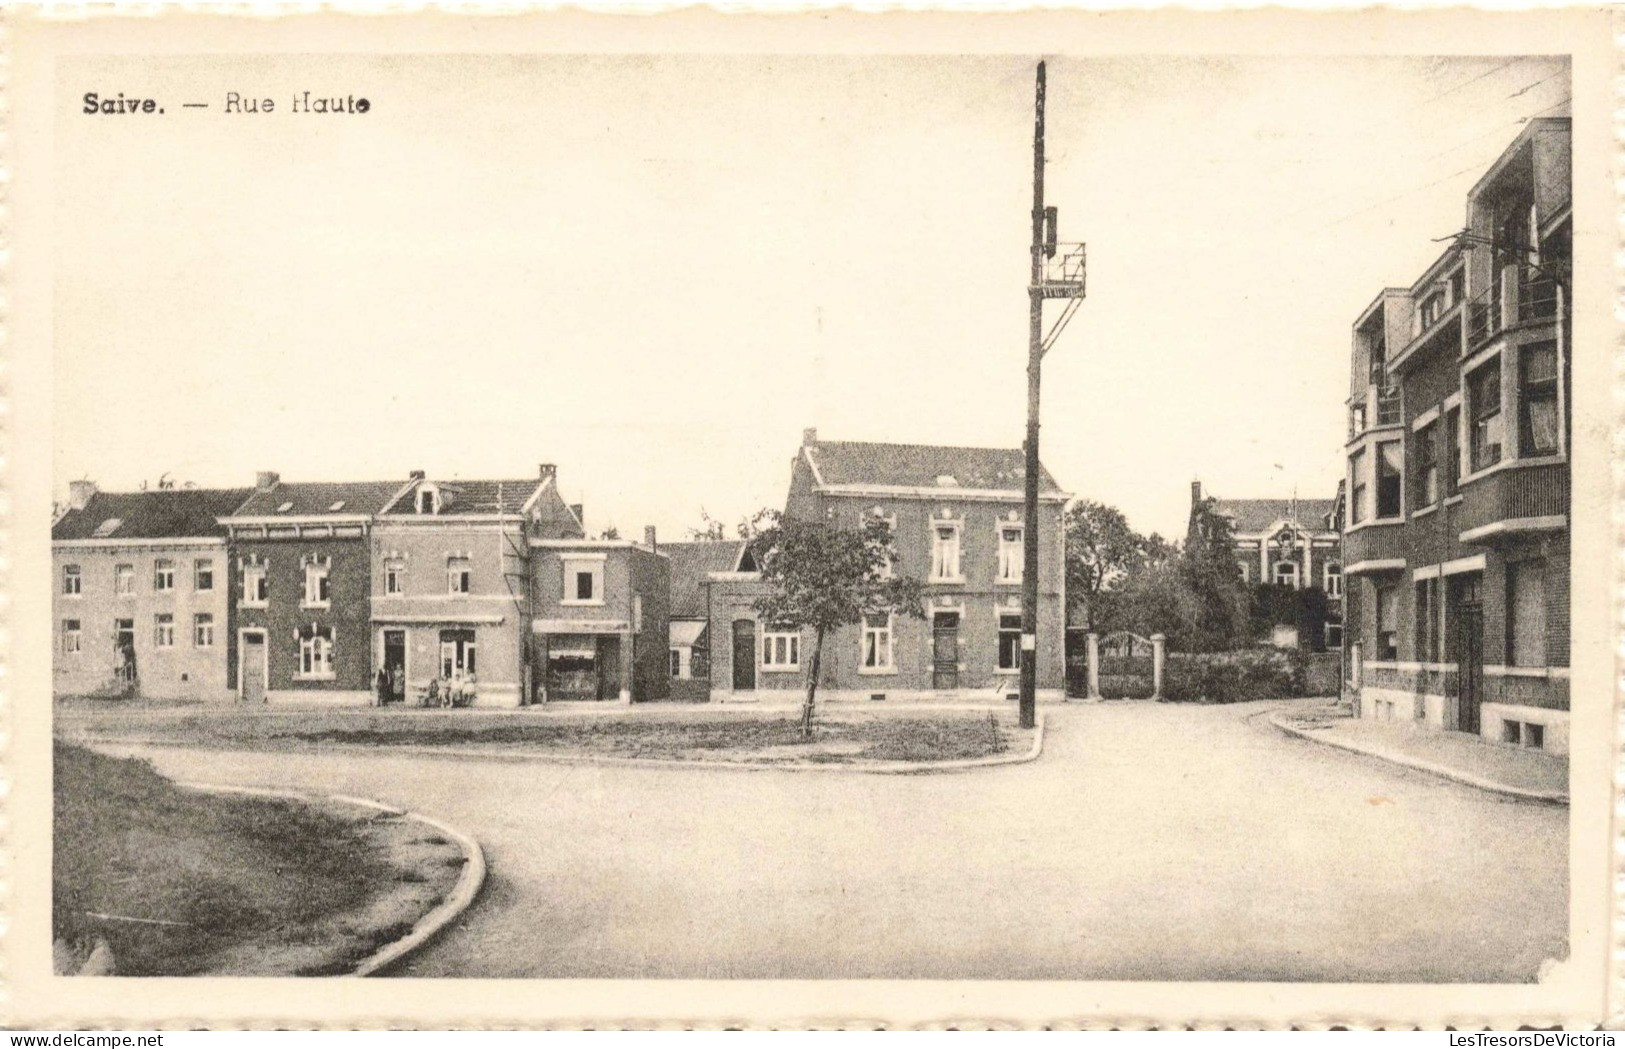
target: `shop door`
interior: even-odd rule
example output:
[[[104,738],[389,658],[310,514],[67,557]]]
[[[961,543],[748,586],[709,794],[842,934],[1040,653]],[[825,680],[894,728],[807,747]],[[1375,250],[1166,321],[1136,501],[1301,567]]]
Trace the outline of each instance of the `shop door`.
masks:
[[[619,637],[606,636],[597,638],[598,674],[596,698],[602,701],[613,701],[619,699],[621,670],[621,646]]]
[[[933,688],[937,690],[958,689],[958,644],[959,614],[955,612],[937,612],[933,620]]]
[[[404,630],[386,630],[383,635],[383,666],[388,678],[388,686],[387,699],[391,701],[404,701],[406,688],[406,638]]]
[[[747,618],[734,621],[732,637],[732,687],[734,691],[753,691],[756,686],[756,643],[755,622]]]
[[[560,637],[551,641],[547,656],[547,693],[550,701],[590,701],[598,698],[598,651],[593,637]]]
[[[117,662],[117,678],[123,685],[134,685],[137,679],[134,630],[134,620],[125,618],[115,620],[115,634],[114,643]]]

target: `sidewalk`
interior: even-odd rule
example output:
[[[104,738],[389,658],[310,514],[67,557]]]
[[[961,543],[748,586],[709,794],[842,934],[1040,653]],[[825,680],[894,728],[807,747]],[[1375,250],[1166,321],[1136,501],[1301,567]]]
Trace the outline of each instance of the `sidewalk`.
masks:
[[[1352,718],[1329,706],[1285,707],[1269,716],[1273,725],[1291,735],[1374,757],[1490,791],[1527,800],[1568,804],[1568,762],[1564,757],[1484,740],[1478,736],[1427,729],[1404,723],[1397,724]]]

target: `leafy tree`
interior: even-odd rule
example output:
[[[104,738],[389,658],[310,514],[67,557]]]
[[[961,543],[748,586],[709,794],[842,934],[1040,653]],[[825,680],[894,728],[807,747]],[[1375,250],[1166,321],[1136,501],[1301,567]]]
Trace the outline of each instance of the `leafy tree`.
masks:
[[[1133,531],[1122,512],[1114,507],[1091,500],[1081,500],[1073,505],[1064,518],[1066,586],[1071,612],[1081,612],[1085,625],[1093,626],[1102,593],[1145,562],[1147,540]]]
[[[726,523],[713,517],[701,507],[701,526],[688,528],[685,533],[691,541],[723,541],[730,538],[730,528]],[[738,539],[748,540],[753,538],[778,518],[778,510],[763,509],[750,516],[741,518],[731,530]]]
[[[602,540],[617,540],[621,538],[620,534],[617,527],[611,525],[603,530],[596,538]]]
[[[920,580],[890,573],[895,554],[889,523],[872,517],[859,528],[844,528],[828,522],[787,518],[775,513],[758,516],[768,523],[751,541],[752,553],[761,570],[761,579],[773,588],[753,606],[766,623],[783,628],[812,628],[814,638],[801,717],[802,738],[811,739],[823,644],[827,636],[842,626],[860,623],[865,616],[897,612],[923,619]]]
[[[1215,500],[1207,498],[1192,508],[1187,537],[1178,562],[1180,573],[1188,590],[1192,606],[1183,643],[1190,651],[1216,651],[1244,644],[1251,638],[1252,601],[1236,560],[1232,521],[1215,510]]]

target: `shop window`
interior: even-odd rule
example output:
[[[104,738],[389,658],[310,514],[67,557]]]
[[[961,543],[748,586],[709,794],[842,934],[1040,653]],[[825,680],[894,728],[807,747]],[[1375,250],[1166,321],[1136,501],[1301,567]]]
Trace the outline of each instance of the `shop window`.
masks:
[[[440,631],[440,678],[447,680],[467,680],[473,678],[477,671],[477,645],[474,631],[465,629],[448,629]]]

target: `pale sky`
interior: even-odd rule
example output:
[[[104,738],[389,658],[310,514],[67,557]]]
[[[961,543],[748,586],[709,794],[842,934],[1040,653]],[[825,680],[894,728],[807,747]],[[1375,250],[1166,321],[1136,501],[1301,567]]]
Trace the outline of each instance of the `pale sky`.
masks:
[[[57,489],[82,476],[116,490],[164,475],[208,486],[248,485],[259,468],[296,480],[531,476],[539,462],[557,462],[565,496],[586,503],[588,527],[636,535],[649,523],[674,540],[706,510],[725,521],[782,501],[803,426],[827,438],[1016,447],[1024,432],[1033,58],[704,57],[324,57],[63,61],[58,78],[53,470]],[[1350,323],[1384,285],[1409,285],[1463,223],[1465,193],[1530,116],[1568,116],[1569,64],[1562,58],[1050,58],[1048,202],[1060,209],[1062,239],[1089,243],[1089,297],[1045,363],[1043,460],[1068,491],[1118,505],[1139,530],[1181,534],[1193,476],[1219,495],[1330,497],[1340,476]],[[164,116],[84,116],[80,97],[88,90],[159,99]],[[291,114],[294,93],[367,96],[366,116]],[[223,115],[226,91],[275,100],[270,115]]]

